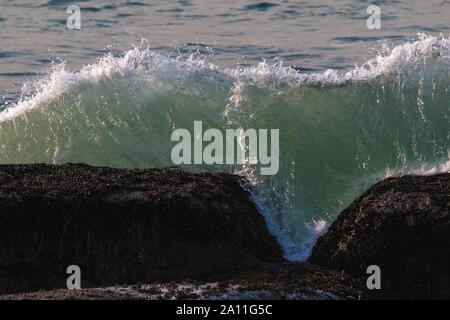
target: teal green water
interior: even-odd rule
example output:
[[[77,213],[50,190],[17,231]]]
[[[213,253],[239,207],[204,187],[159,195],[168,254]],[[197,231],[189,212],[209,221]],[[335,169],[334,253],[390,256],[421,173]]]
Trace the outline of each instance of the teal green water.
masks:
[[[292,68],[262,63],[256,66],[237,69],[220,68],[199,59],[175,60],[148,50],[133,49],[120,58],[107,56],[97,63],[72,73],[59,66],[46,79],[34,83],[33,93],[0,113],[0,163],[51,163],[82,162],[94,165],[135,168],[172,166],[171,151],[175,143],[170,140],[173,129],[185,128],[193,132],[193,122],[201,119],[205,131],[209,128],[280,129],[280,170],[275,176],[261,176],[255,167],[191,165],[183,166],[190,171],[229,171],[243,173],[252,183],[253,198],[266,218],[272,232],[276,234],[288,257],[295,260],[305,259],[314,240],[337,215],[348,204],[373,182],[387,175],[413,172],[428,173],[449,170],[449,96],[449,39],[423,36],[420,40],[403,44],[346,73],[331,71],[319,74],[302,74]]]

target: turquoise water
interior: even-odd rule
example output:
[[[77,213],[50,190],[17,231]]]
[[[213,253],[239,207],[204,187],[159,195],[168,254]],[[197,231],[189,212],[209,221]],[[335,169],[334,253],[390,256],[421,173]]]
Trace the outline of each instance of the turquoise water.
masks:
[[[424,7],[414,2],[381,5],[386,19],[379,34],[365,28],[365,4],[349,1],[336,5],[289,1],[275,4],[225,2],[217,6],[203,2],[181,1],[176,4],[87,1],[80,4],[86,15],[81,31],[60,30],[69,1],[27,2],[4,4],[0,20],[1,40],[5,48],[0,55],[0,81],[3,98],[0,114],[0,163],[53,163],[76,162],[117,167],[156,167],[172,166],[171,151],[175,144],[170,138],[174,128],[185,128],[193,132],[193,121],[202,121],[204,129],[217,128],[224,132],[228,128],[280,129],[280,170],[275,176],[260,176],[258,166],[183,165],[187,170],[235,172],[246,176],[251,183],[252,197],[290,259],[301,260],[307,256],[315,239],[351,201],[373,182],[386,176],[407,173],[427,174],[449,170],[449,141],[450,39],[436,32],[448,30],[442,17],[448,7],[440,1]],[[37,26],[19,18],[24,9],[47,15]],[[428,11],[428,17],[417,26],[418,8]]]

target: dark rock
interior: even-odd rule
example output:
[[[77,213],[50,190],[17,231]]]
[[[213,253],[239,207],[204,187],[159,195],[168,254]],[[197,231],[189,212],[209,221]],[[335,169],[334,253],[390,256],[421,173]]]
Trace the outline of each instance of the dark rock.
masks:
[[[59,289],[4,295],[0,295],[0,300],[18,300],[43,299],[47,300],[78,299],[104,299],[108,300],[125,299],[153,299],[241,299],[245,300],[274,299],[317,300],[340,299],[347,299],[352,300],[359,299],[362,293],[356,289],[362,285],[349,275],[342,272],[333,271],[303,262],[284,262],[280,263],[263,264],[259,268],[242,272],[232,278],[215,282],[203,282],[194,280],[179,282],[159,282],[122,285],[106,288],[84,288],[80,290]]]
[[[378,265],[381,270],[381,290],[371,290],[369,294],[374,298],[409,298],[418,299],[425,298],[450,299],[450,216],[449,212],[450,200],[449,194],[450,184],[450,174],[439,174],[432,176],[406,176],[395,178],[389,178],[374,185],[341,213],[331,226],[326,234],[319,238],[313,249],[309,262],[337,270],[344,270],[360,278],[367,278],[366,269],[369,265]]]
[[[69,265],[78,265],[81,269],[83,287],[100,286],[151,281],[179,281],[188,278],[206,280],[230,276],[239,271],[250,270],[264,262],[282,262],[282,252],[274,237],[268,233],[264,219],[249,200],[249,194],[239,186],[239,177],[223,173],[213,174],[193,174],[177,169],[117,169],[74,164],[57,166],[53,165],[36,164],[32,165],[1,165],[0,171],[0,293],[20,292],[65,287],[67,278],[66,269]]]

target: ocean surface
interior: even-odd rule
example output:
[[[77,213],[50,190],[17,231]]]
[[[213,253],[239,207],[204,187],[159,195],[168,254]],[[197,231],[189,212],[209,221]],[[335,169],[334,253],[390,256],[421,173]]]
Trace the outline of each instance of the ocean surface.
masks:
[[[260,176],[258,166],[184,165],[187,170],[236,172],[248,177],[253,199],[285,250],[286,258],[300,261],[307,257],[315,240],[346,206],[374,182],[387,176],[409,173],[430,174],[450,170],[450,54],[450,1],[376,1],[381,9],[381,30],[369,30],[366,25],[368,3],[361,1],[219,1],[215,0],[145,1],[47,1],[0,1],[0,164],[45,162],[50,163],[82,162],[94,165],[137,168],[173,166],[171,133],[178,127],[192,131],[194,121],[202,121],[204,128],[280,129],[280,170],[275,176]],[[67,7],[74,4],[81,8],[81,30],[66,29]]]

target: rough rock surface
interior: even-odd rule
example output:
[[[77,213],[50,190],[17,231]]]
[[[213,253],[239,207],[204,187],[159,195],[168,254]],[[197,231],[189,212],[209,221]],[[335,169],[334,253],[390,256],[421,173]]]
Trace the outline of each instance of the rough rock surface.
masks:
[[[193,174],[177,169],[116,169],[74,164],[58,166],[37,164],[33,165],[0,165],[0,293],[20,293],[0,296],[0,299],[197,299],[224,298],[281,299],[450,298],[450,225],[449,204],[450,174],[427,176],[407,176],[387,179],[374,185],[342,212],[325,235],[319,238],[307,263],[285,262],[276,240],[268,232],[263,218],[249,200],[249,194],[240,187],[239,177],[226,174]],[[80,265],[82,272],[82,287],[104,287],[72,291],[64,289],[45,291],[40,289],[64,288],[67,280],[66,267],[73,264]],[[366,267],[373,264],[381,267],[381,290],[366,290]]]
[[[366,269],[369,265],[378,265],[381,270],[381,290],[370,290],[370,296],[376,298],[435,298],[450,299],[450,216],[449,212],[450,202],[450,173],[431,176],[407,176],[386,179],[374,185],[345,209],[333,223],[326,234],[319,238],[313,249],[309,262],[337,270],[344,270],[357,277],[367,278]]]
[[[282,252],[274,237],[268,233],[264,219],[249,200],[249,194],[239,186],[239,177],[227,174],[193,174],[177,169],[121,169],[94,167],[79,164],[55,165],[34,164],[30,165],[0,165],[0,293],[21,292],[66,287],[66,270],[69,265],[79,265],[82,275],[82,287],[102,286],[151,281],[179,281],[185,279],[216,279],[254,268],[265,262],[282,262]]]
[[[231,299],[272,300],[276,299],[315,300],[344,299],[360,299],[362,292],[354,288],[360,287],[360,283],[347,274],[330,270],[302,262],[285,262],[283,263],[263,264],[257,269],[240,273],[226,280],[209,282],[191,280],[180,282],[173,281],[169,282],[138,283],[127,285],[117,285],[112,287],[94,288],[84,288],[80,290],[57,289],[46,291],[0,295],[0,300],[47,299],[55,300],[70,299],[103,299],[107,300],[124,299],[143,299],[147,300],[170,299],[184,300],[199,299]]]

